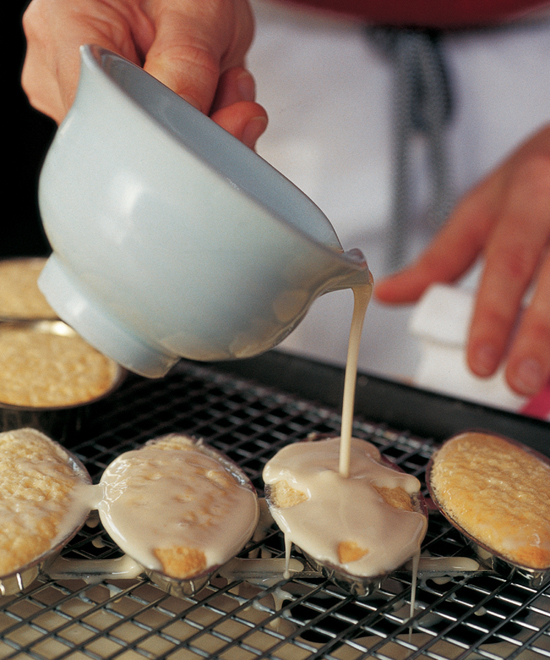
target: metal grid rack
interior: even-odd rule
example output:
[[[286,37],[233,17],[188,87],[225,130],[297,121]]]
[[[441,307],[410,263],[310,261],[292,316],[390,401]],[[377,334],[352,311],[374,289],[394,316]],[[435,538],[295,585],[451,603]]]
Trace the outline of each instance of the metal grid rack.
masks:
[[[193,597],[175,597],[146,580],[108,580],[97,583],[75,580],[53,581],[42,575],[20,594],[0,597],[0,659],[70,660],[168,658],[175,660],[198,660],[202,658],[296,660],[322,658],[334,660],[429,658],[436,660],[456,660],[464,658],[517,658],[539,660],[550,657],[550,588],[533,588],[523,577],[484,573],[441,581],[428,580],[418,584],[416,613],[410,621],[411,574],[397,572],[371,597],[357,600],[326,579],[313,574],[265,586],[234,582],[218,577]],[[266,460],[282,445],[303,438],[310,432],[339,433],[339,412],[213,369],[182,363],[162,381],[149,381],[132,376],[110,401],[94,405],[87,427],[64,443],[85,463],[95,481],[115,456],[167,432],[182,432],[202,438],[240,464],[262,494],[261,471]],[[421,479],[434,445],[431,440],[357,418],[353,433],[376,444],[385,456]],[[66,557],[84,561],[121,556],[94,517],[64,551]],[[470,556],[470,552],[458,533],[436,514],[431,516],[424,550],[435,556]],[[268,556],[284,556],[282,536],[274,527],[251,549]]]

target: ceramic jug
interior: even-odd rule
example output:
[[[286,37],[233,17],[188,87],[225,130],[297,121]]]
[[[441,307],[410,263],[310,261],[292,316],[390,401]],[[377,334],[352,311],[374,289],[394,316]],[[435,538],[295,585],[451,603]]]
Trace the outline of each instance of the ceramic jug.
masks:
[[[53,309],[93,346],[131,371],[150,377],[161,377],[181,358],[209,361],[255,356],[277,345],[297,326],[316,297],[329,291],[366,284],[372,281],[365,259],[359,250],[344,251],[328,219],[310,199],[268,163],[142,69],[114,53],[95,46],[81,48],[81,74],[75,102],[56,133],[39,178],[39,205],[42,220],[52,251],[38,283]]]

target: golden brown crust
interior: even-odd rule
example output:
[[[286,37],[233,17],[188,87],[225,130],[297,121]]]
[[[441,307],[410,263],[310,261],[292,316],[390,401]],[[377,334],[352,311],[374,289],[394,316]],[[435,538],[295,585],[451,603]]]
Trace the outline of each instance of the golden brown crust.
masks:
[[[433,492],[439,505],[458,525],[479,542],[511,561],[533,569],[550,568],[550,466],[536,456],[513,443],[499,437],[480,433],[465,433],[447,442],[434,456],[430,479]]]
[[[9,574],[31,562],[49,550],[57,536],[63,529],[64,519],[70,514],[72,505],[72,493],[76,486],[87,483],[83,475],[77,472],[71,464],[67,455],[58,445],[42,434],[32,429],[21,429],[0,434],[0,576]]]
[[[0,331],[0,403],[26,407],[54,407],[69,406],[87,402],[104,394],[114,383],[118,370],[116,364],[90,346],[79,335],[69,336],[59,335],[47,332],[36,332],[25,328],[11,327],[9,324]]]
[[[187,579],[203,573],[206,569],[207,565],[205,553],[200,550],[194,548],[178,547],[171,548],[155,549],[154,554],[161,564],[163,572],[168,576],[179,579]]]
[[[345,564],[356,561],[368,554],[369,550],[362,547],[353,541],[344,541],[339,543],[337,552],[339,561],[341,564]]]
[[[269,496],[272,504],[282,509],[291,507],[307,500],[308,498],[307,494],[290,486],[286,480],[280,480],[270,485],[269,490]]]
[[[411,497],[403,488],[399,487],[392,488],[373,485],[374,489],[379,493],[386,503],[395,508],[413,512],[415,509],[412,502]]]

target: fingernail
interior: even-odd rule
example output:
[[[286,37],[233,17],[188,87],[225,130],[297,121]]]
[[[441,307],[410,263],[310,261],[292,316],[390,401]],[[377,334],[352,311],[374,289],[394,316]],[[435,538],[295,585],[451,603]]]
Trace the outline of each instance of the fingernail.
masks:
[[[238,76],[237,82],[239,93],[242,101],[254,101],[256,93],[254,77],[248,72],[243,72]]]
[[[248,122],[243,131],[241,138],[242,142],[247,146],[251,148],[255,146],[256,142],[266,129],[267,123],[267,119],[264,117],[255,117]]]
[[[499,356],[495,348],[489,344],[484,344],[477,348],[474,354],[472,364],[476,374],[482,377],[487,377],[492,375],[498,366]]]
[[[542,387],[544,383],[544,376],[542,368],[540,364],[536,359],[528,358],[520,362],[513,380],[515,386],[518,390],[527,395],[532,395],[537,393]]]

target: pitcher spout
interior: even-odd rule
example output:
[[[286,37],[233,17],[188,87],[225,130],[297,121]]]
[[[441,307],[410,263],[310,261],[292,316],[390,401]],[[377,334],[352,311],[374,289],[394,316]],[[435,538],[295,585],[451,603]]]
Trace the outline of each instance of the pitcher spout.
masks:
[[[362,251],[358,247],[342,253],[343,261],[341,271],[327,282],[323,293],[328,293],[334,291],[361,286],[373,286],[373,277],[370,271],[365,257]]]

